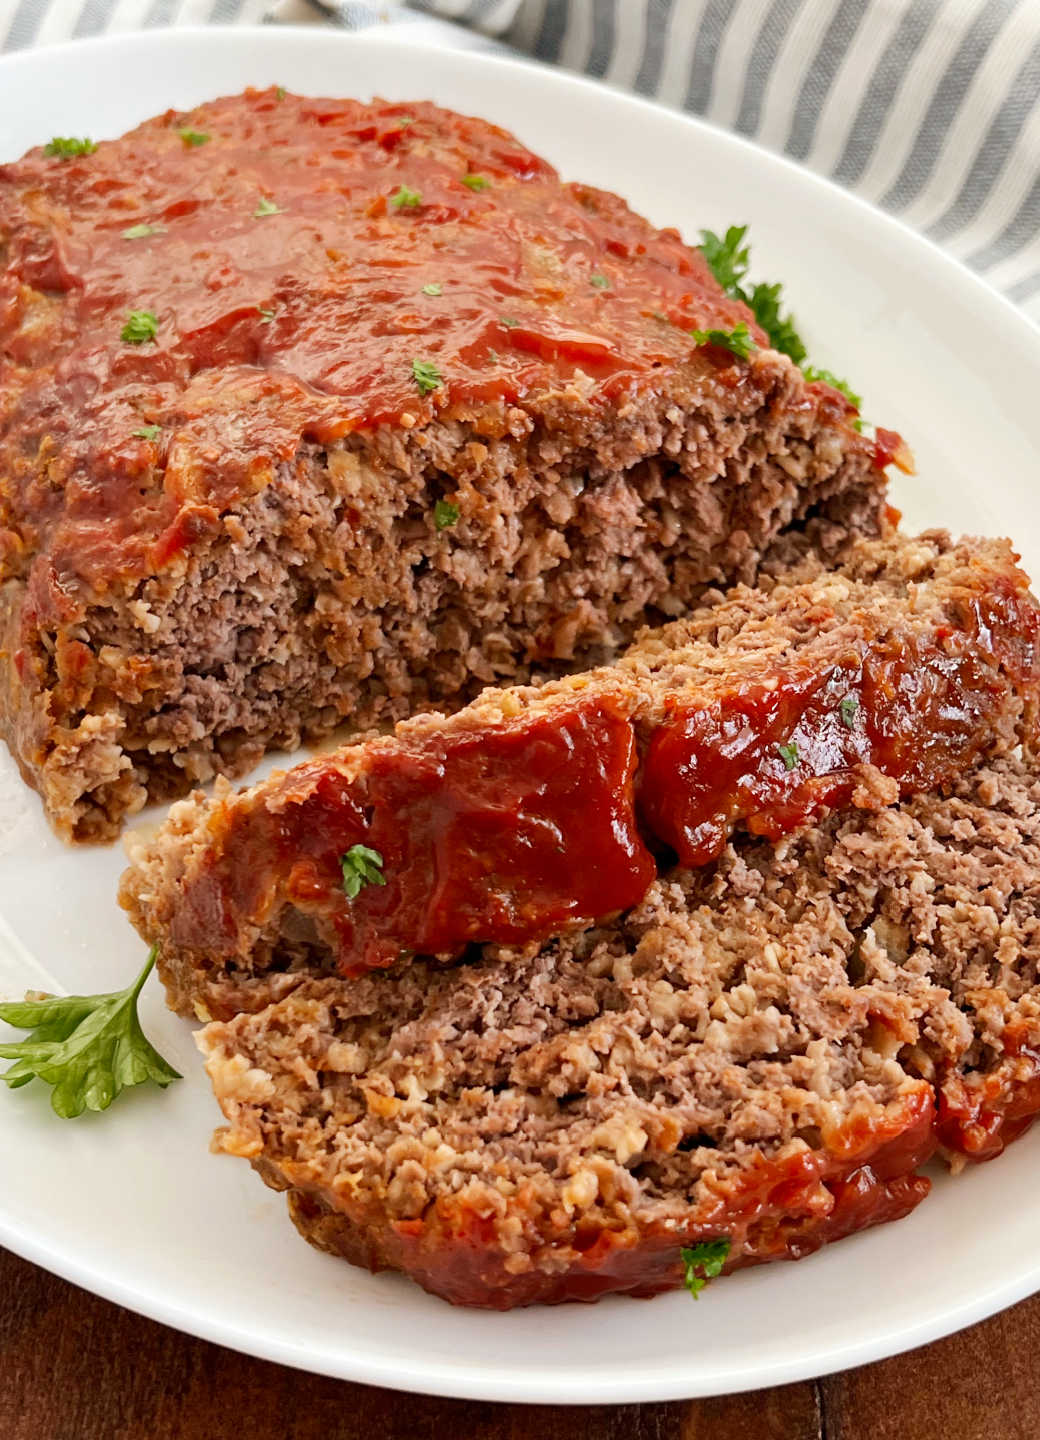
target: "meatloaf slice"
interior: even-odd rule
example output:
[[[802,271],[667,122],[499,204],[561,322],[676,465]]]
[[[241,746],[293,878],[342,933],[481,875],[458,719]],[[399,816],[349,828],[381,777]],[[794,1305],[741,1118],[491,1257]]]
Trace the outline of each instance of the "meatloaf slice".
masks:
[[[207,1026],[197,1037],[227,1122],[218,1147],[249,1159],[267,1183],[288,1191],[293,1220],[312,1243],[370,1269],[397,1268],[451,1302],[496,1307],[663,1291],[681,1283],[680,1246],[728,1237],[729,1267],[805,1255],[827,1241],[909,1212],[930,1189],[914,1172],[938,1144],[958,1163],[996,1153],[1040,1108],[1040,783],[1019,761],[1005,759],[957,781],[949,798],[922,797],[870,815],[835,816],[774,848],[765,840],[735,840],[714,866],[659,878],[639,907],[609,926],[557,940],[536,954],[491,948],[444,969],[422,963],[356,980],[312,980],[266,1011]]]
[[[159,967],[172,1007],[208,1020],[264,1006],[310,973],[355,973],[415,954],[455,956],[471,943],[535,944],[639,903],[662,863],[703,864],[719,854],[734,825],[776,838],[835,806],[882,806],[900,795],[940,787],[981,757],[1008,751],[1034,736],[1040,680],[1040,611],[1006,541],[950,541],[937,533],[914,540],[860,542],[843,568],[828,572],[811,559],[792,580],[732,592],[659,631],[648,631],[618,664],[535,687],[490,692],[454,716],[426,715],[399,724],[397,731],[303,763],[236,795],[227,788],[179,803],[158,835],[130,839],[131,868],[122,881],[121,900],[147,942],[159,944]]]
[[[360,728],[615,652],[651,614],[674,615],[712,584],[751,578],[781,531],[831,557],[854,535],[881,531],[890,435],[859,435],[850,403],[770,349],[745,306],[724,296],[700,252],[635,215],[615,195],[568,183],[502,129],[430,105],[301,99],[272,88],[165,115],[77,157],[38,148],[0,174],[0,730],[60,834],[80,840],[111,837],[125,815],[215,774],[239,774],[269,747],[292,747],[347,720]],[[746,326],[751,345],[700,344],[690,333]]]

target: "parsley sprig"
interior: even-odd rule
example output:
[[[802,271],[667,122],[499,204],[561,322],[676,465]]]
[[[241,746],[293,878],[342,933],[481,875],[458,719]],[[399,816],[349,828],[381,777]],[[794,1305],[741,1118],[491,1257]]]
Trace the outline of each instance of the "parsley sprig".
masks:
[[[727,1236],[713,1241],[703,1242],[691,1247],[681,1247],[680,1254],[684,1267],[684,1284],[694,1299],[698,1298],[705,1285],[720,1274],[731,1250],[731,1241]]]
[[[143,1033],[137,1013],[137,998],[156,961],[154,945],[140,974],[125,990],[90,996],[62,996],[44,995],[0,1005],[0,1019],[13,1027],[32,1031],[26,1039],[0,1045],[0,1058],[15,1062],[1,1076],[10,1089],[20,1088],[35,1077],[52,1086],[51,1106],[60,1118],[74,1118],[85,1110],[104,1111],[122,1090],[149,1080],[163,1088],[181,1077],[154,1048]]]
[[[807,365],[807,349],[798,331],[793,315],[783,307],[783,284],[760,282],[749,286],[750,250],[747,238],[748,225],[730,226],[722,237],[709,230],[702,230],[700,248],[720,286],[729,296],[746,304],[767,336],[771,347],[787,355],[802,368],[807,380],[827,383],[844,395],[859,410],[862,400],[848,385],[830,372]]]
[[[344,892],[349,900],[355,899],[364,885],[372,884],[384,887],[387,882],[382,872],[383,858],[380,852],[361,844],[355,844],[341,858]]]
[[[741,322],[731,330],[711,329],[694,330],[690,333],[698,346],[708,345],[728,350],[740,359],[747,359],[757,347],[745,322]]]
[[[388,203],[395,209],[419,209],[423,203],[421,193],[402,184],[390,198]]]
[[[47,156],[65,159],[92,154],[97,150],[97,144],[87,137],[81,138],[55,136],[45,145],[44,152]]]

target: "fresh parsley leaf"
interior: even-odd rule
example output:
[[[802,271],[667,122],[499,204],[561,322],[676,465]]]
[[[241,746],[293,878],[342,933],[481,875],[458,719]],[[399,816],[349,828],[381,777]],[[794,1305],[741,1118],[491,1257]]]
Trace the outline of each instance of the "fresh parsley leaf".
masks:
[[[443,291],[443,287],[441,283],[437,282],[430,282],[422,286],[422,293],[434,297],[438,297],[442,295]]]
[[[414,117],[410,115],[405,115],[397,117],[397,121],[399,128],[406,128],[415,123]]]
[[[261,318],[261,323],[267,324],[272,322],[275,317],[275,309],[268,307],[258,306],[258,312]]]
[[[731,1240],[727,1237],[723,1237],[718,1240],[703,1242],[691,1247],[681,1247],[680,1256],[685,1268],[684,1285],[696,1300],[700,1293],[708,1282],[720,1275],[731,1248]]]
[[[262,218],[282,212],[281,208],[274,202],[266,197],[261,197],[253,214],[253,218]]]
[[[0,1021],[33,1032],[24,1040],[0,1045],[0,1058],[15,1061],[1,1077],[12,1090],[36,1078],[52,1086],[51,1103],[56,1115],[71,1119],[86,1110],[106,1110],[122,1089],[150,1080],[162,1087],[181,1077],[152,1046],[141,1029],[137,1013],[137,998],[156,960],[154,945],[140,974],[125,990],[92,996],[44,996],[0,1005]]]
[[[412,375],[421,395],[425,396],[441,386],[443,378],[434,363],[416,358],[412,360]]]
[[[140,344],[149,341],[155,341],[157,337],[157,318],[153,312],[143,310],[130,312],[121,332],[121,338],[125,343]]]
[[[799,753],[797,743],[793,740],[785,744],[778,744],[776,748],[784,764],[787,771],[793,771],[799,763]]]
[[[844,395],[857,410],[861,408],[862,398],[852,390],[851,386],[828,370],[809,365],[802,367],[806,380],[810,382],[822,382],[829,385]]]
[[[852,729],[859,706],[859,701],[855,695],[849,694],[842,698],[839,707],[842,722],[848,728]]]
[[[749,289],[745,284],[749,267],[748,226],[730,226],[723,238],[708,230],[701,231],[701,250],[721,287],[729,296],[746,304],[767,336],[771,347],[787,355],[802,368],[808,382],[821,381],[832,386],[845,396],[858,411],[863,402],[848,384],[827,371],[806,364],[807,350],[790,313],[785,313],[782,306],[782,284],[758,283]],[[857,420],[855,428],[862,428]]]
[[[355,899],[364,885],[371,884],[383,886],[387,883],[382,873],[383,859],[379,852],[361,844],[355,844],[341,858],[344,891],[350,900]]]
[[[455,525],[460,517],[460,509],[458,505],[442,499],[436,502],[434,508],[434,518],[436,531],[440,531]]]
[[[131,431],[132,436],[154,442],[158,439],[161,433],[161,426],[157,424],[150,424]]]
[[[747,359],[757,347],[745,322],[741,322],[730,331],[715,329],[695,330],[690,333],[698,346],[709,345],[728,350],[738,358]]]
[[[589,283],[594,287],[598,289],[606,289],[610,288],[610,282],[607,276],[601,273],[592,273],[589,278]]]
[[[422,204],[421,192],[403,185],[389,198],[389,204],[396,209],[418,209]]]
[[[781,308],[782,284],[756,284],[744,298],[761,328],[766,332],[772,348],[789,356],[799,366],[807,357],[807,351],[790,314],[785,314]]]
[[[520,323],[517,319],[510,317],[502,316],[500,322],[506,329],[519,328]]]
[[[491,187],[491,181],[486,177],[480,174],[467,174],[462,177],[462,183],[468,187],[471,191],[478,192],[486,190]]]
[[[165,233],[165,227],[159,224],[140,223],[123,230],[122,237],[129,240],[137,240],[159,234]]]
[[[44,152],[48,157],[56,157],[65,159],[94,153],[97,148],[97,144],[88,138],[80,138],[55,136],[46,144]]]
[[[286,88],[280,85],[275,88],[275,97],[279,102],[285,99],[287,94]]]
[[[730,226],[722,237],[709,230],[702,230],[700,248],[721,288],[735,298],[744,299],[742,286],[749,267],[749,247],[746,241],[748,225]]]
[[[195,131],[189,128],[184,128],[177,131],[184,144],[189,148],[197,148],[209,142],[211,137],[208,133]]]

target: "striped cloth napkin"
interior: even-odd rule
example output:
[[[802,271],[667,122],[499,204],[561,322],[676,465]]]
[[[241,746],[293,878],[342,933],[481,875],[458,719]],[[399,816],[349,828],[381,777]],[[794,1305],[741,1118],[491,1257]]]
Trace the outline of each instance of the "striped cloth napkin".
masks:
[[[0,0],[0,50],[141,26],[266,20],[335,23],[357,30],[379,23],[387,34],[434,43],[505,46],[680,107],[783,153],[854,190],[941,243],[1040,321],[1040,0],[410,0],[357,3],[353,0],[31,0]]]

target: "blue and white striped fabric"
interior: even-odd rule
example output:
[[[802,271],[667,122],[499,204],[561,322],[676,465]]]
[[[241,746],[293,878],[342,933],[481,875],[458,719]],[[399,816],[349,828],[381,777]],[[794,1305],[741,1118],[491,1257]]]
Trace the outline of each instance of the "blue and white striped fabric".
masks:
[[[793,157],[891,211],[943,244],[1040,321],[1040,0],[421,0],[356,3],[352,0],[60,0],[0,0],[0,49],[13,49],[81,35],[158,25],[281,20],[338,23],[355,29],[388,21],[432,42],[468,44],[495,42],[694,112]]]

